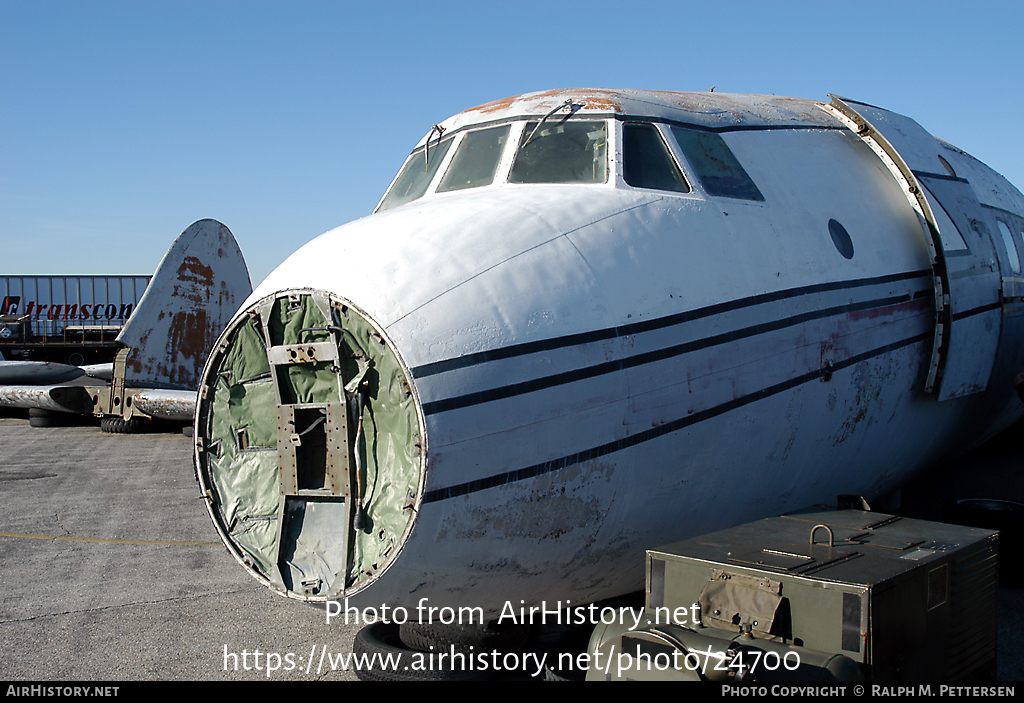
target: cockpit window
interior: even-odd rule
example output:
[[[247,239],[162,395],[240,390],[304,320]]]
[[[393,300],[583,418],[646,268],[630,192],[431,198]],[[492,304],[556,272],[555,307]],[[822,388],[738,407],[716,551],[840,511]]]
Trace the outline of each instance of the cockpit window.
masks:
[[[570,121],[566,119],[560,122],[544,122],[538,130],[538,121],[527,123],[509,178],[510,183],[602,183],[607,181],[607,127],[604,121]]]
[[[691,190],[671,156],[656,127],[649,124],[624,124],[623,129],[623,177],[626,183],[634,187],[686,193]]]
[[[446,172],[436,192],[445,192],[488,185],[492,182],[509,132],[509,125],[474,131],[466,134],[460,143]]]
[[[1008,226],[1001,220],[997,220],[997,224],[1001,234],[1007,254],[1008,262],[1013,273],[1018,274],[1021,272],[1021,266],[1013,236]]]
[[[438,142],[428,140],[429,152],[425,155],[425,148],[416,149],[410,156],[398,177],[377,210],[379,212],[407,203],[422,196],[431,182],[453,141],[453,137],[449,137]]]
[[[705,190],[710,195],[760,201],[765,199],[719,134],[674,126],[671,130],[688,162],[693,169]]]

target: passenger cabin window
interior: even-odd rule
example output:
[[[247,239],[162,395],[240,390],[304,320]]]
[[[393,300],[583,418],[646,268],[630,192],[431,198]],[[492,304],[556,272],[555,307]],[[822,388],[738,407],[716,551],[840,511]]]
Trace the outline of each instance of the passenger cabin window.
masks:
[[[428,140],[429,151],[424,147],[415,150],[410,156],[398,177],[377,210],[379,212],[390,209],[414,200],[424,195],[453,141],[453,137],[449,137],[439,142]]]
[[[626,183],[634,187],[686,193],[691,190],[674,161],[657,128],[649,124],[624,124],[623,129],[623,177]]]
[[[446,192],[488,185],[493,181],[509,131],[509,125],[470,132],[463,137],[436,192]]]
[[[604,121],[570,121],[566,118],[559,122],[529,122],[526,126],[510,174],[509,183],[602,183],[607,181],[607,127]]]
[[[760,201],[765,201],[763,196],[720,136],[715,133],[673,126],[671,130],[683,153],[708,195]]]

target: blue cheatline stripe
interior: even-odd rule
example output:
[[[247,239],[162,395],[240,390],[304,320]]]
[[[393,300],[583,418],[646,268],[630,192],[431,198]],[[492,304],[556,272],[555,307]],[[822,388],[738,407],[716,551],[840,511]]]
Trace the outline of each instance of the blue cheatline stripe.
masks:
[[[885,307],[912,301],[911,293],[892,297],[812,311],[774,321],[751,326],[709,337],[608,362],[518,383],[431,402],[423,404],[424,415],[428,415],[516,396],[651,363],[722,344],[763,334],[810,321],[860,311]]]
[[[788,390],[821,377],[823,370],[818,369],[783,382],[651,429],[611,442],[525,468],[501,473],[484,478],[430,491],[424,494],[423,503],[432,503],[531,478],[591,460],[635,446],[721,415],[727,412]],[[934,333],[928,332],[857,355],[833,364],[829,372],[833,373],[867,360],[916,343],[931,339]]]
[[[1002,306],[1002,302],[997,302],[988,304],[969,310],[959,312],[952,315],[952,320],[955,321],[994,310],[1000,309]]]
[[[928,269],[854,280],[817,284],[767,293],[717,304],[658,318],[615,327],[503,347],[421,365],[411,369],[414,378],[421,378],[449,371],[503,359],[609,339],[619,338],[659,329],[723,313],[776,301],[820,293],[908,280],[932,275],[932,271]]]

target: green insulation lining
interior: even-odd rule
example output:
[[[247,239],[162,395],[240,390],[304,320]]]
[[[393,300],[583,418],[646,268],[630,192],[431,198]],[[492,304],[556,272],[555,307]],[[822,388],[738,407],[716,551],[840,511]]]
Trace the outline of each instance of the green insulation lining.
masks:
[[[202,381],[207,393],[200,403],[199,426],[204,438],[199,465],[213,498],[212,509],[222,529],[250,568],[277,589],[308,600],[351,594],[372,581],[396,556],[411,525],[420,484],[420,427],[414,399],[399,360],[370,322],[343,302],[320,293],[320,306],[310,292],[279,294],[268,309],[262,300],[225,332],[226,346],[219,346]],[[315,416],[328,402],[347,409],[348,451],[339,477],[346,490],[329,496],[299,489],[285,496],[280,463],[289,450],[287,429],[282,435],[278,428],[279,406],[295,406],[296,418]],[[306,363],[270,364],[266,338],[274,347],[339,341],[339,359]],[[358,530],[354,526],[357,493],[366,517]],[[356,415],[360,388],[364,399],[361,433]],[[311,424],[305,442],[325,441]],[[324,317],[323,307],[329,307],[330,322]],[[260,318],[261,304],[268,324]]]

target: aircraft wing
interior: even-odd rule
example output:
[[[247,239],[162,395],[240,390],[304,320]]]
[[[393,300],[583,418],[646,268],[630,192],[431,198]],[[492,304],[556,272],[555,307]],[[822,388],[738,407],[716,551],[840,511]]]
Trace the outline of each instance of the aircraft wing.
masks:
[[[109,381],[112,379],[113,363],[104,363],[81,366],[77,366],[53,362],[21,361],[0,359],[0,386],[7,384],[32,385],[58,384],[73,380],[84,375],[90,377]]]
[[[60,383],[78,378],[87,372],[80,367],[61,363],[47,362],[0,360],[0,384],[20,384],[31,385]]]
[[[85,393],[84,388],[76,386],[36,385],[21,385],[19,386],[0,386],[0,406],[9,408],[32,409],[39,409],[57,412],[79,412],[68,407],[65,403],[72,398]]]
[[[38,409],[56,412],[85,413],[93,406],[93,396],[99,387],[51,385],[47,386],[24,386],[0,386],[0,406],[23,409]],[[145,415],[155,419],[175,421],[191,421],[194,416],[198,392],[188,390],[138,389],[131,392],[132,405]]]
[[[135,392],[132,396],[132,400],[134,407],[153,418],[178,421],[190,421],[194,418],[197,401],[197,391],[186,390],[143,389]]]

